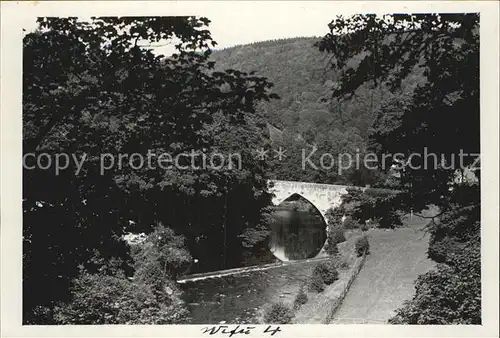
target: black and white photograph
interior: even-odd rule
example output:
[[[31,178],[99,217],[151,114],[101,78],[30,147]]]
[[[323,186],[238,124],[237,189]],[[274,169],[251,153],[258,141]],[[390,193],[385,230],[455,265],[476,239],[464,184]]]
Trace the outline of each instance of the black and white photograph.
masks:
[[[110,325],[195,327],[198,336],[290,336],[304,324],[320,324],[322,336],[336,336],[336,328],[344,327],[344,336],[350,335],[347,325],[381,328],[443,326],[479,328],[481,335],[498,336],[498,293],[488,286],[498,286],[498,96],[489,89],[498,89],[498,21],[491,48],[497,82],[490,86],[483,80],[484,23],[498,16],[498,3],[490,2],[475,10],[416,10],[370,11],[359,6],[343,13],[341,3],[277,2],[276,8],[264,2],[242,4],[209,2],[193,11],[169,11],[169,2],[144,2],[144,9],[158,6],[163,9],[143,11],[121,13],[119,3],[98,12],[89,1],[84,11],[44,12],[58,4],[34,4],[26,17],[12,5],[8,13],[23,16],[17,33],[21,109],[17,131],[19,154],[1,158],[19,171],[18,193],[11,195],[2,187],[2,204],[8,198],[20,217],[16,227],[4,213],[15,210],[2,205],[2,264],[6,259],[6,246],[16,241],[23,255],[14,261],[20,270],[18,314],[23,328]],[[6,227],[16,228],[16,239],[8,241],[3,233]],[[12,132],[4,134],[2,153]],[[1,117],[16,113],[3,108]],[[2,186],[11,180],[4,171]],[[15,99],[4,91],[2,99]],[[488,313],[486,303],[497,307]],[[10,126],[2,121],[2,133]],[[2,315],[10,310],[2,304]],[[103,9],[107,2],[96,2]]]

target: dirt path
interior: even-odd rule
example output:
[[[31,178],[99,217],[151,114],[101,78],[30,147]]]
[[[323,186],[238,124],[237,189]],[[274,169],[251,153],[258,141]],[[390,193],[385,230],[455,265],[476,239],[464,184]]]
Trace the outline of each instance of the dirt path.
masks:
[[[380,230],[373,230],[369,232],[371,252],[367,259],[363,268],[355,281],[352,285],[341,307],[331,323],[342,324],[377,323],[384,324],[393,315],[395,310],[401,306],[405,300],[411,299],[414,293],[414,287],[413,283],[417,276],[426,272],[433,267],[433,262],[427,258],[426,254],[429,238],[421,231],[422,225],[416,225],[412,227],[388,231]]]

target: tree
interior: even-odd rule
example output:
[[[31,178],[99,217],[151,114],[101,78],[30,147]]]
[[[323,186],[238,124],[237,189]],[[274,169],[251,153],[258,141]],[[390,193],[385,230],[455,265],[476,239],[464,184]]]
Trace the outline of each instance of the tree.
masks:
[[[416,296],[401,309],[390,322],[417,324],[453,324],[480,323],[480,261],[479,216],[480,196],[477,182],[465,185],[454,180],[457,170],[473,165],[479,151],[479,14],[399,14],[386,16],[356,15],[347,18],[338,17],[329,24],[330,32],[318,44],[319,48],[334,54],[334,66],[342,70],[343,74],[332,92],[333,98],[351,97],[361,85],[382,83],[396,94],[381,105],[370,136],[370,148],[379,155],[402,153],[402,161],[395,161],[391,156],[382,163],[387,170],[392,164],[401,164],[397,168],[401,176],[401,188],[404,203],[400,206],[407,210],[421,210],[431,203],[440,208],[440,214],[432,218],[426,230],[431,232],[429,256],[445,263],[434,270],[420,277],[416,283]],[[425,79],[407,91],[401,91],[403,81],[416,69],[420,69]],[[424,167],[425,153],[437,154],[436,162]],[[359,57],[359,62],[347,62],[354,56]],[[463,152],[472,156],[462,157]],[[412,154],[421,154],[419,159]],[[478,169],[475,176],[481,177]]]
[[[398,166],[405,184],[414,188],[412,192],[415,211],[423,209],[426,202],[442,206],[441,196],[447,194],[457,166],[449,168],[453,157],[458,158],[460,148],[466,154],[479,154],[479,16],[475,14],[424,14],[418,15],[400,14],[383,16],[367,15],[356,15],[347,18],[339,17],[329,24],[330,32],[318,44],[320,49],[334,54],[333,65],[343,73],[332,93],[333,98],[351,97],[359,87],[366,83],[375,85],[381,83],[399,95],[389,99],[380,109],[370,137],[371,148],[381,158],[384,153],[393,154],[402,153],[404,161],[412,160],[413,167],[421,167],[415,170],[407,166]],[[403,82],[412,72],[418,70],[425,78],[412,90],[397,93]],[[439,156],[437,165],[423,169],[423,158],[411,157],[413,153],[422,154],[424,149]],[[468,155],[463,161],[463,166],[471,165],[476,158]],[[383,168],[388,169],[394,163],[392,157],[386,157]],[[360,62],[349,62],[355,55]],[[447,162],[444,166],[441,162],[441,155]],[[464,139],[464,134],[471,136]]]
[[[61,325],[70,324],[74,325],[91,324],[133,324],[137,325],[152,324],[176,324],[184,322],[189,313],[178,297],[178,290],[172,291],[168,295],[165,291],[161,298],[153,287],[147,284],[132,282],[123,277],[111,276],[100,273],[89,273],[84,271],[72,281],[71,292],[71,300],[57,305],[54,310],[53,322],[47,322]]]
[[[365,189],[355,188],[348,188],[347,193],[341,197],[342,203],[337,208],[330,208],[327,212],[328,223],[333,227],[344,224],[342,220],[344,216],[348,217],[353,221],[360,226],[365,224],[369,221],[383,228],[394,228],[402,225],[400,210],[405,207],[404,195],[398,191],[383,189],[377,189],[369,188]]]
[[[442,263],[426,274],[419,276],[415,284],[416,292],[414,298],[403,305],[388,322],[392,324],[481,324],[481,261],[480,246],[478,241],[466,243],[460,254],[451,255],[446,264]]]
[[[84,22],[74,18],[40,18],[38,30],[24,36],[23,83],[23,151],[27,158],[23,176],[23,298],[24,322],[40,323],[34,309],[41,306],[51,308],[60,301],[67,301],[72,278],[79,275],[78,266],[83,265],[90,274],[105,268],[111,276],[117,268],[132,276],[133,264],[122,236],[128,232],[151,232],[158,221],[186,237],[189,250],[196,257],[206,257],[205,269],[235,266],[242,255],[245,230],[255,228],[261,234],[254,242],[261,239],[266,230],[265,211],[271,201],[266,191],[266,170],[264,164],[250,159],[250,149],[262,143],[262,122],[254,107],[260,100],[269,100],[271,84],[264,78],[233,70],[215,72],[209,58],[214,43],[207,28],[209,19],[190,17],[99,17]],[[199,168],[202,156],[196,158],[194,166],[189,157],[182,157],[177,166],[164,169],[153,156],[153,166],[141,165],[141,159],[130,155],[136,153],[146,158],[150,152],[157,155],[166,153],[174,157],[184,153],[207,153],[222,152],[237,148],[241,151],[244,170]],[[41,153],[48,154],[53,163],[60,154],[69,154],[67,168],[58,173],[32,165]],[[161,40],[176,41],[176,52],[169,57],[157,56],[139,45],[144,40],[154,43]],[[115,161],[120,154],[129,155],[121,165]],[[231,144],[221,142],[232,132]],[[71,158],[76,158],[84,164],[80,168]]]
[[[133,247],[132,254],[135,264],[135,270],[134,279],[141,283],[152,285],[163,292],[165,285],[169,280],[174,279],[179,275],[186,271],[192,261],[192,259],[185,245],[185,240],[183,236],[176,235],[172,229],[166,228],[160,224],[147,237],[144,242],[138,244]]]

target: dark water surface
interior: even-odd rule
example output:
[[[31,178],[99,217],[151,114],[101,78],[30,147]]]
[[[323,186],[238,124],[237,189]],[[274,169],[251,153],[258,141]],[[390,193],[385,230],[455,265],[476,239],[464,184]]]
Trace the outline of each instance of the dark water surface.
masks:
[[[313,258],[319,253],[326,240],[326,225],[321,214],[308,200],[297,194],[295,194],[276,207],[274,214],[274,220],[271,226],[271,250],[275,256],[282,260],[297,260]]]
[[[284,263],[284,265],[267,269],[259,268],[251,272],[246,272],[233,275],[187,282],[180,285],[184,292],[183,297],[191,312],[190,324],[217,324],[223,321],[229,324],[244,324],[257,322],[256,316],[259,309],[277,297],[294,297],[302,284],[311,276],[313,267],[317,264],[317,260],[307,260],[316,256],[320,251],[326,239],[326,225],[320,212],[308,201],[300,195],[293,195],[275,208],[274,219],[271,229],[270,248],[274,255],[283,261],[306,260],[305,261]]]

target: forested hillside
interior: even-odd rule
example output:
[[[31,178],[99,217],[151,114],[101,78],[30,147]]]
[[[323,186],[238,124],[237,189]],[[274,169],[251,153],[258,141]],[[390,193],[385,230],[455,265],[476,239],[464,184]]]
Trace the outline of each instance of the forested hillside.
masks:
[[[282,99],[263,103],[261,108],[265,110],[269,118],[269,122],[279,128],[287,128],[299,126],[299,121],[318,115],[322,112],[327,113],[328,106],[319,102],[322,95],[326,94],[335,78],[334,72],[327,70],[329,56],[312,47],[318,38],[295,38],[260,42],[215,51],[212,55],[213,60],[216,61],[216,68],[223,70],[230,68],[249,72],[254,71],[258,74],[269,78],[274,85],[274,90]]]
[[[415,297],[396,312],[392,324],[481,324],[481,207],[478,160],[480,151],[479,102],[479,14],[397,14],[388,16],[360,15],[333,18],[324,37],[268,41],[212,52],[215,45],[208,26],[211,20],[201,17],[94,17],[86,21],[75,18],[39,18],[37,30],[24,34],[23,49],[23,324],[185,324],[189,315],[175,282],[181,274],[228,269],[272,261],[267,242],[275,216],[268,182],[269,178],[353,185],[394,186],[390,193],[377,193],[378,189],[350,189],[342,198],[341,213],[330,212],[327,242],[331,254],[347,228],[396,227],[400,214],[413,213],[433,204],[440,214],[430,217],[425,230],[431,235],[428,256],[441,265],[417,279]],[[180,39],[176,53],[164,59],[138,45],[136,41],[169,41],[174,37]],[[401,154],[404,166],[394,169],[399,178],[393,180],[389,171],[367,167],[366,154],[376,155],[378,164],[393,165],[394,159],[385,154]],[[456,172],[475,167],[475,181],[457,182]],[[356,243],[357,256],[369,253],[368,237]],[[331,265],[318,268],[329,272],[331,285],[339,275],[333,259]],[[144,232],[143,241],[129,244],[124,237]],[[339,160],[344,155],[356,155],[356,163],[349,166]],[[436,155],[435,165],[424,165],[426,151]],[[259,148],[269,154],[265,162],[254,155]],[[284,158],[275,158],[279,147],[286,151]],[[309,165],[304,169],[304,152],[308,153]],[[328,283],[321,277],[318,292]]]
[[[319,148],[317,154],[330,153],[336,156],[342,153],[355,154],[358,148],[362,154],[366,149],[369,132],[382,101],[398,94],[377,83],[372,90],[372,83],[367,83],[360,87],[352,98],[345,100],[332,99],[332,90],[342,74],[331,67],[333,58],[332,54],[321,52],[315,45],[320,39],[315,37],[299,37],[253,43],[215,51],[211,57],[217,70],[235,69],[248,72],[255,71],[256,75],[263,76],[274,84],[273,91],[281,97],[277,100],[259,102],[258,109],[262,110],[270,123],[269,134],[276,146],[282,146],[287,151],[285,159],[274,166],[274,176],[280,179],[363,185],[380,183],[380,175],[363,169],[346,170],[343,174],[339,174],[336,166],[328,170],[301,170],[302,148],[309,154],[313,145]],[[423,79],[415,69],[404,81],[401,91],[402,95],[412,91],[417,83]],[[359,61],[354,57],[349,63],[353,64]],[[283,132],[277,132],[276,127]]]

